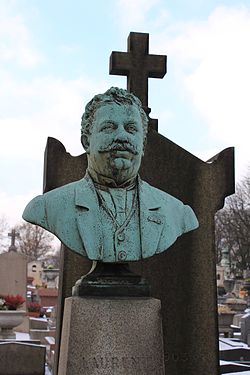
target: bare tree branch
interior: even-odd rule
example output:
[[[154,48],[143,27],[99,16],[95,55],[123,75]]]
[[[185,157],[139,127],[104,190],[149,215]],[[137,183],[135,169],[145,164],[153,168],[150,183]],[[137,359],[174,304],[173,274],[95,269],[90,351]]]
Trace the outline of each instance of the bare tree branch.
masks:
[[[227,198],[225,207],[216,214],[215,219],[215,234],[216,242],[217,262],[220,263],[222,250],[226,248],[229,250],[231,266],[233,272],[233,263],[236,264],[235,272],[242,275],[244,270],[250,268],[250,173],[242,182],[237,185],[235,194]]]
[[[19,251],[26,255],[32,260],[40,260],[46,257],[49,252],[53,250],[53,243],[54,236],[39,226],[28,223],[23,223],[19,225],[14,229],[19,233],[20,236],[18,240],[19,245],[18,250]]]

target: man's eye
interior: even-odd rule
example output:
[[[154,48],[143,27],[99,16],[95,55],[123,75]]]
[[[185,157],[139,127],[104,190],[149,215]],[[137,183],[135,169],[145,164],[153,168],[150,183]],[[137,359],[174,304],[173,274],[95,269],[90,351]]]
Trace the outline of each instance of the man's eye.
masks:
[[[130,133],[134,133],[137,132],[137,128],[135,124],[127,124],[126,127],[126,131]]]
[[[101,131],[106,132],[112,131],[115,127],[116,126],[112,123],[106,123],[101,127]]]

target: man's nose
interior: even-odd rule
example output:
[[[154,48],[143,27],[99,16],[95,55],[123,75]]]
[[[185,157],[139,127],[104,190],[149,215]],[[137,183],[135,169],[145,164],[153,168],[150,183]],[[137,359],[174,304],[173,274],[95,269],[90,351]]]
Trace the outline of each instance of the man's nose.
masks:
[[[116,132],[115,139],[115,141],[126,141],[128,138],[128,134],[122,125],[120,128],[119,126]]]

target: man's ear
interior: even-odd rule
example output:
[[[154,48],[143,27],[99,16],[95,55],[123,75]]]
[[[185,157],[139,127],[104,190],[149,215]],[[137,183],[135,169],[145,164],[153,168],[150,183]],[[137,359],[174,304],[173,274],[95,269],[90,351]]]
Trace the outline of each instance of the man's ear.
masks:
[[[81,141],[82,145],[86,152],[87,153],[89,153],[89,137],[85,134],[84,133],[81,137]]]

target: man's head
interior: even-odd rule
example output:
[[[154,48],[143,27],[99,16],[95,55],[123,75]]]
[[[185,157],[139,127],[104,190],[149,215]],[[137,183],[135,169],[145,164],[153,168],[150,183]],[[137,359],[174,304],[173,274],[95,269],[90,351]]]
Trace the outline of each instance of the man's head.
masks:
[[[98,174],[107,177],[115,179],[118,183],[122,183],[131,178],[135,177],[138,172],[143,154],[146,141],[148,122],[147,116],[142,108],[140,100],[132,94],[122,89],[112,87],[103,94],[96,95],[86,106],[85,111],[82,117],[81,140],[84,147],[88,155],[89,170],[93,169]]]

